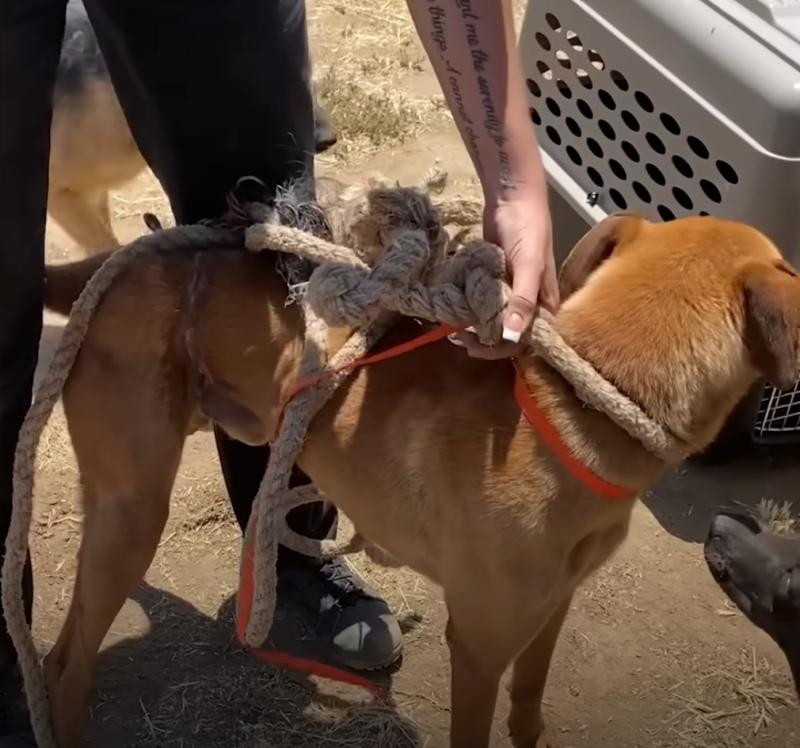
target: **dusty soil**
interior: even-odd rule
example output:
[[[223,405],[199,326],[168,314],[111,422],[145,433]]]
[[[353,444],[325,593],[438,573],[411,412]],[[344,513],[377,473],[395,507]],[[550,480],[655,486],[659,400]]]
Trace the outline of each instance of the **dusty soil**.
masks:
[[[444,608],[436,588],[409,571],[384,571],[357,557],[354,564],[385,594],[406,627],[406,657],[392,681],[400,712],[395,715],[366,704],[363,695],[267,668],[245,655],[234,639],[231,618],[240,540],[220,478],[212,439],[204,433],[189,440],[173,501],[171,518],[152,569],[111,628],[100,663],[90,729],[93,745],[123,748],[136,746],[391,747],[446,745],[448,718],[448,656],[443,640]],[[797,745],[800,724],[783,658],[773,645],[728,605],[705,569],[700,548],[712,509],[734,500],[753,505],[760,499],[793,500],[800,470],[790,456],[759,455],[723,468],[682,467],[663,481],[635,510],[630,537],[618,556],[579,593],[559,643],[546,698],[548,717],[562,748],[756,748]],[[475,193],[475,180],[419,44],[414,37],[401,0],[350,3],[316,0],[310,10],[312,42],[320,86],[344,132],[343,142],[319,160],[320,171],[348,181],[378,171],[405,183],[418,182],[437,156],[450,173],[449,190]],[[62,414],[57,412],[41,447],[34,545],[37,578],[36,635],[43,648],[53,642],[69,599],[80,530],[77,476]],[[142,212],[169,213],[153,175],[146,173],[114,196],[115,226],[122,237],[131,238],[143,231]],[[51,227],[47,247],[52,260],[78,255],[57,228]],[[43,365],[59,334],[62,319],[48,318],[43,343]],[[503,723],[508,700],[501,694],[493,745],[508,746]]]

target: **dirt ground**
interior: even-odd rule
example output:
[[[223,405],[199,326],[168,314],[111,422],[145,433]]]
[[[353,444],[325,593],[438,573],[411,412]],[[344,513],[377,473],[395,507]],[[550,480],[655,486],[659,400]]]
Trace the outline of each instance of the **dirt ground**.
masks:
[[[266,668],[243,652],[234,638],[231,619],[239,550],[239,534],[227,502],[210,435],[190,438],[174,497],[171,516],[154,565],[113,626],[100,661],[90,729],[93,746],[167,746],[399,748],[446,745],[448,721],[448,655],[443,640],[444,608],[436,588],[410,571],[382,570],[357,557],[354,563],[389,600],[406,629],[406,656],[392,680],[399,708],[396,715],[369,705],[362,694]],[[763,498],[792,501],[800,473],[793,456],[772,453],[722,468],[682,467],[666,478],[635,510],[630,537],[618,556],[578,594],[559,643],[546,698],[546,713],[561,748],[759,748],[798,745],[800,725],[785,664],[775,646],[729,606],[705,569],[700,548],[712,510],[733,500],[753,505]],[[350,182],[377,171],[406,183],[418,182],[437,157],[450,174],[449,191],[476,194],[476,182],[423,53],[414,36],[402,0],[315,0],[309,11],[316,74],[343,141],[319,160],[319,171]],[[36,635],[42,648],[52,644],[68,603],[80,531],[76,471],[61,412],[56,413],[41,448],[34,541],[37,580]],[[115,226],[122,237],[133,238],[144,230],[141,214],[148,210],[167,218],[168,209],[156,181],[148,172],[114,195]],[[49,258],[60,261],[77,254],[56,227],[48,237]],[[43,343],[43,365],[57,340],[62,320],[48,317]],[[497,715],[494,746],[509,746],[504,727],[507,699],[502,692]]]

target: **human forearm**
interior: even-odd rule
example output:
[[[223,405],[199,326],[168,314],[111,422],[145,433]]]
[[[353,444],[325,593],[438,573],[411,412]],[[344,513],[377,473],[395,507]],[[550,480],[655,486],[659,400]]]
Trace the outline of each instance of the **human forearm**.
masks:
[[[529,118],[522,77],[518,61],[510,0],[408,0],[408,5],[421,39],[431,60],[459,130],[477,171],[488,203],[512,198],[519,191],[538,197],[537,202],[546,205],[544,172],[534,130]]]
[[[462,333],[459,341],[474,355],[492,358],[516,354],[523,332],[529,327],[540,301],[553,310],[559,303],[545,178],[540,152],[533,127],[529,119],[523,80],[518,59],[510,0],[406,0],[420,36],[431,60],[459,130],[480,178],[485,198],[484,237],[500,246],[504,251],[512,281],[512,293],[504,314],[503,345],[483,346],[469,333]]]

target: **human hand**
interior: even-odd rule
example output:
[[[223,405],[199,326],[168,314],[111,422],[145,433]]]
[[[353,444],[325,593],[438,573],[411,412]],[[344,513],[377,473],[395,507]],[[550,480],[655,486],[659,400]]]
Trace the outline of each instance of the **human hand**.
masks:
[[[519,194],[505,200],[488,203],[484,211],[484,238],[500,246],[504,251],[512,284],[512,295],[504,313],[503,342],[490,346],[483,345],[474,334],[464,331],[451,336],[451,342],[465,348],[470,356],[491,360],[510,357],[518,354],[523,346],[522,339],[532,323],[539,303],[553,313],[559,304],[558,287],[552,241],[552,230],[547,201],[536,195]]]

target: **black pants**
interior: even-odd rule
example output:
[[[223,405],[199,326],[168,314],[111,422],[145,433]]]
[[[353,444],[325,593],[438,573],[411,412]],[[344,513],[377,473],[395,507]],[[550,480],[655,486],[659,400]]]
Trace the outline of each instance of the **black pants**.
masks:
[[[178,223],[222,215],[226,194],[240,176],[254,175],[273,187],[290,178],[313,175],[314,134],[304,0],[84,0],[116,90],[139,148],[165,189]],[[63,34],[66,0],[0,0],[0,321],[0,538],[7,534],[11,505],[11,470],[17,433],[30,399],[42,320],[44,236],[53,87]],[[239,523],[244,526],[268,457],[267,449],[247,447],[217,433],[218,450],[228,491]],[[319,538],[330,534],[335,522],[335,509],[318,504],[293,514],[294,529]],[[3,624],[0,642],[0,672],[9,669],[15,657]],[[29,573],[26,594],[30,613],[32,590]]]

